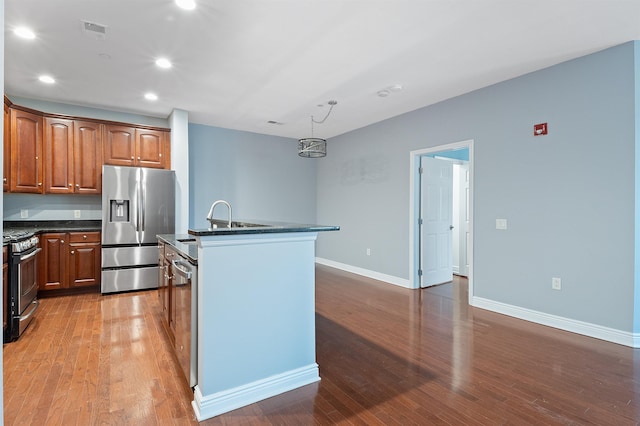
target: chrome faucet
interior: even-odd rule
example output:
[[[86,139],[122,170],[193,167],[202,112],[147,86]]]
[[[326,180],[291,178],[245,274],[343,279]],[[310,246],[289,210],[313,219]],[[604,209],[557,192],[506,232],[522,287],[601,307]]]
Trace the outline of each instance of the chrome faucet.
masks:
[[[217,200],[212,204],[209,212],[206,219],[210,222],[211,228],[215,227],[213,222],[214,220],[213,215],[215,207],[219,204],[223,204],[227,206],[228,210],[228,228],[231,228],[232,222],[232,210],[231,206],[227,201],[223,200]]]

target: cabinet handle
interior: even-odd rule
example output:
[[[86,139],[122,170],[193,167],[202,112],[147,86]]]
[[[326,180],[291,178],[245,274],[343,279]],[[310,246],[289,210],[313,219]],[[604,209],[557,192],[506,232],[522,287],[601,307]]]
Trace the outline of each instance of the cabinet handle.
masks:
[[[5,176],[3,179],[3,183],[7,183],[7,179]]]
[[[137,160],[140,161],[140,157],[138,157]]]
[[[87,239],[87,235],[83,235],[83,239]]]
[[[42,186],[42,185],[41,181],[39,184],[38,182],[38,186]]]
[[[64,240],[61,240],[61,244],[64,244]]]
[[[35,160],[38,160],[40,158],[37,156],[36,155]]]
[[[76,184],[76,188],[79,188],[81,186],[78,184]]]
[[[72,255],[76,254],[75,253],[75,251],[73,250],[69,253]]]
[[[68,186],[71,187],[74,185],[71,183],[69,183]]]
[[[134,160],[134,156],[133,157],[132,155],[131,160]]]

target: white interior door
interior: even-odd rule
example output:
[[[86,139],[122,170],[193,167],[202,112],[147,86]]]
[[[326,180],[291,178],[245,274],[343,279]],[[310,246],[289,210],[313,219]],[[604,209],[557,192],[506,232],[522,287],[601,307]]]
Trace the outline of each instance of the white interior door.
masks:
[[[459,182],[460,186],[459,195],[460,193],[459,202],[459,230],[458,234],[459,240],[459,267],[458,274],[464,276],[468,276],[469,272],[469,266],[470,216],[469,200],[470,200],[469,180],[470,176],[468,163],[466,162],[460,165],[460,177]]]
[[[453,277],[452,264],[452,200],[453,184],[452,179],[453,165],[451,161],[437,159],[425,156],[421,158],[421,217],[422,221],[421,232],[421,288],[451,281]]]

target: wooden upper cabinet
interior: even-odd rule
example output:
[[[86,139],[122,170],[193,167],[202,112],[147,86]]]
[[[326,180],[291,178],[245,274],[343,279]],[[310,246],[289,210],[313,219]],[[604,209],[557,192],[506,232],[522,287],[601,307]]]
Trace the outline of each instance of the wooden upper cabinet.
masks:
[[[159,130],[152,130],[132,127],[113,125],[105,125],[104,154],[104,164],[126,166],[134,166],[154,168],[170,168],[169,154],[170,148],[170,140],[168,132]]]
[[[104,164],[126,166],[135,166],[136,147],[135,140],[135,128],[131,127],[115,125],[105,125],[104,153]]]
[[[103,154],[103,124],[87,121],[83,121],[75,120],[74,125],[74,192],[81,194],[101,194]]]
[[[45,125],[44,139],[45,175],[45,193],[52,193],[101,194],[102,138],[102,124],[89,121],[72,120],[46,117],[44,121]]]
[[[28,112],[11,108],[11,134],[10,139],[11,143],[10,188],[11,192],[43,193],[43,166],[42,162],[43,126],[43,120],[42,116]]]
[[[74,192],[74,169],[73,154],[74,150],[73,141],[73,120],[46,117],[44,120],[44,154],[45,164],[44,169],[45,177],[44,181],[45,187],[45,193],[52,193],[65,194]]]
[[[141,129],[136,129],[136,157],[137,165],[142,167],[161,168],[165,168],[165,139],[167,136],[166,132],[162,131]]]
[[[11,134],[10,130],[11,128],[10,121],[11,119],[10,114],[10,110],[9,106],[5,102],[4,107],[4,128],[3,151],[4,156],[3,165],[3,191],[7,193],[10,189],[9,183],[10,177],[10,165],[11,161],[10,152],[10,138]]]

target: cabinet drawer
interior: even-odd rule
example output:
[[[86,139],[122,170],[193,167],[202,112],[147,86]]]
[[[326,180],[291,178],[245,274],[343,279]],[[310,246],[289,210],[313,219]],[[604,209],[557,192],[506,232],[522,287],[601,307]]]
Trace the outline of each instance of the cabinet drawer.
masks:
[[[73,232],[69,234],[69,243],[95,242],[100,242],[101,240],[100,236],[101,232]]]

